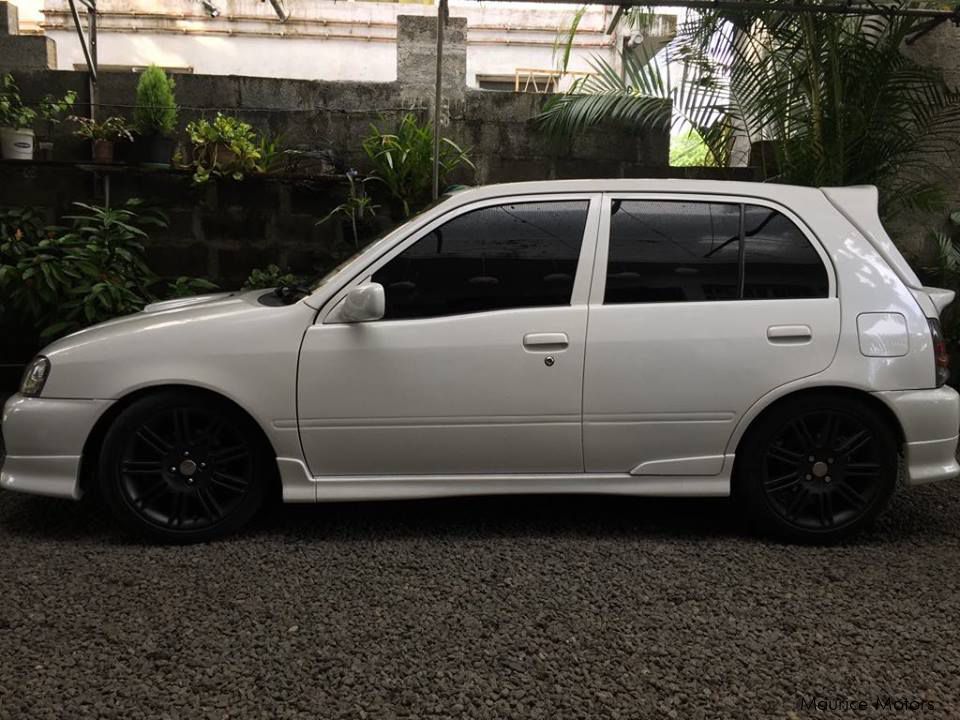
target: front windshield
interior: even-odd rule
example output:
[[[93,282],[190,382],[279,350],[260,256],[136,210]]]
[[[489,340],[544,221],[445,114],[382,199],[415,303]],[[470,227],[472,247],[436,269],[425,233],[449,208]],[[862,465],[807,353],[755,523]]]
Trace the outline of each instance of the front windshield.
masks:
[[[337,265],[309,286],[310,292],[315,292],[344,268],[361,255],[373,249],[398,230],[414,221],[428,211],[432,210],[452,197],[452,193],[446,193],[409,218],[399,226],[392,228],[369,244],[359,249]]]

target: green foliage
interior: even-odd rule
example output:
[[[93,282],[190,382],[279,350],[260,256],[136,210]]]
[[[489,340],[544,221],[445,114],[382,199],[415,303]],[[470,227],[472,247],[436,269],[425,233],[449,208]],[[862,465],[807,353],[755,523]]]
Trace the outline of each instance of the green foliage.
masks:
[[[778,181],[815,186],[873,184],[881,189],[881,210],[887,216],[904,207],[931,207],[940,199],[940,186],[930,159],[960,145],[960,91],[950,89],[938,70],[920,66],[901,52],[906,38],[924,22],[916,17],[849,16],[803,13],[764,11],[705,11],[683,27],[667,47],[662,61],[628,48],[622,55],[623,73],[601,58],[594,59],[596,74],[576,82],[570,93],[552,98],[537,121],[550,134],[568,137],[607,120],[639,129],[664,129],[674,124],[695,130],[703,140],[715,164],[728,165],[735,133],[742,133],[750,141],[772,141],[777,161],[767,176]],[[680,71],[664,72],[670,62]]]
[[[953,290],[960,295],[960,209],[949,213],[944,230],[934,233],[933,237],[936,253],[933,264],[921,268],[925,281],[935,286]],[[946,308],[941,315],[941,323],[945,339],[950,347],[956,347],[960,340],[960,301],[956,301]]]
[[[171,299],[190,297],[219,290],[219,286],[207,279],[193,277],[181,276],[169,283],[168,282],[166,296]]]
[[[97,121],[87,117],[71,116],[67,118],[79,125],[73,133],[79,137],[90,140],[100,140],[113,141],[126,140],[131,141],[133,137],[128,124],[124,118],[117,116],[111,116],[102,121]]]
[[[702,167],[715,165],[715,160],[702,138],[695,130],[689,129],[687,131],[671,137],[670,144],[670,165],[676,167]]]
[[[193,151],[192,164],[195,170],[193,178],[197,185],[206,182],[212,175],[227,176],[239,181],[247,174],[264,171],[261,149],[257,135],[252,126],[245,122],[218,112],[213,122],[203,119],[190,122],[186,129]]]
[[[50,94],[45,95],[41,100],[38,106],[39,115],[50,124],[58,124],[62,116],[72,109],[77,97],[76,92],[71,90],[66,93],[62,98],[57,98]]]
[[[0,127],[10,127],[16,129],[29,128],[36,118],[36,112],[23,104],[19,89],[14,80],[13,76],[8,73],[0,76]]]
[[[277,172],[282,169],[287,157],[287,151],[282,148],[282,137],[278,134],[264,133],[258,137],[257,146],[257,150],[260,156],[258,164],[261,171],[267,173]]]
[[[370,196],[366,194],[365,184],[370,178],[357,179],[355,170],[346,174],[350,189],[347,200],[334,208],[316,224],[320,225],[336,217],[341,216],[350,220],[355,247],[360,248],[359,227],[367,216],[374,217],[379,206],[372,203]]]
[[[287,271],[280,269],[277,265],[271,264],[264,268],[257,268],[252,270],[242,287],[244,290],[265,289],[270,289],[282,286],[291,286],[297,284],[297,277]]]
[[[156,65],[151,65],[141,73],[136,90],[136,106],[134,110],[134,126],[141,135],[158,135],[169,137],[174,133],[176,127],[178,112],[174,94],[175,81]]]
[[[20,279],[20,273],[28,268],[18,268],[19,258],[31,252],[39,252],[39,245],[49,238],[44,227],[43,218],[32,208],[15,208],[0,212],[0,318],[7,320],[16,319],[25,324],[33,324],[34,317],[21,317],[25,298],[18,297],[15,292],[19,286],[26,283]],[[51,289],[45,285],[37,289],[44,297],[49,297]]]
[[[166,227],[166,220],[160,212],[140,209],[140,201],[133,199],[117,209],[74,203],[78,213],[64,218],[70,222],[68,227],[41,228],[34,215],[26,211],[12,211],[5,214],[0,229],[3,233],[0,248],[0,288],[11,309],[41,331],[41,337],[50,338],[114,317],[139,311],[152,297],[147,287],[156,279],[144,261],[142,243],[147,237],[146,227]]]
[[[414,210],[427,204],[431,200],[433,164],[433,131],[431,123],[419,124],[415,116],[409,113],[403,116],[395,133],[384,133],[375,125],[371,125],[371,134],[363,140],[362,147],[373,167],[371,178],[383,184],[391,196],[402,204],[404,215],[408,218]],[[469,157],[469,150],[464,150],[448,138],[441,138],[440,146],[439,171],[441,185],[446,184],[446,177],[461,164],[476,169]]]

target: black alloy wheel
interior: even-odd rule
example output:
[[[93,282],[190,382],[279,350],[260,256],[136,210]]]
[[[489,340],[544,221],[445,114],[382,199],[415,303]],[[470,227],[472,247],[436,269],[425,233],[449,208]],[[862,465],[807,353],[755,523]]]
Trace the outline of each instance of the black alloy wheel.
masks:
[[[885,506],[895,488],[897,469],[897,440],[895,434],[874,410],[856,399],[843,395],[833,398],[817,395],[804,397],[775,409],[745,441],[742,472],[737,476],[738,489],[752,507],[761,523],[788,539],[830,541],[847,537],[871,522]]]
[[[122,411],[108,431],[101,454],[100,471],[101,490],[112,510],[129,529],[152,539],[171,542],[193,542],[214,539],[237,529],[250,519],[262,503],[265,471],[263,443],[248,419],[229,404],[215,398],[181,392],[170,392],[144,398]]]

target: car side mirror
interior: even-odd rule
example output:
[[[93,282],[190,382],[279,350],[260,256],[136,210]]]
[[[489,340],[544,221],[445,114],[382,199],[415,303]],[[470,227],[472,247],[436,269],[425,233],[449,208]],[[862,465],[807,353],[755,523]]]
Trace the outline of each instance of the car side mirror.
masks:
[[[367,322],[381,319],[385,312],[385,292],[382,284],[371,282],[356,286],[349,291],[326,322],[353,323]]]

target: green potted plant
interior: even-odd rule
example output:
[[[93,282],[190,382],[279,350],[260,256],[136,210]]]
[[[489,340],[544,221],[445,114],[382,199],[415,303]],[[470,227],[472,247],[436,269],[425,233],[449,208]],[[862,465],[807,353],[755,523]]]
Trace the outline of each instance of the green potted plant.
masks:
[[[168,165],[171,159],[178,113],[174,95],[175,82],[159,67],[151,65],[140,76],[136,92],[136,103],[133,120],[138,137],[136,141],[136,155],[142,163]]]
[[[371,179],[383,184],[395,203],[401,207],[403,218],[407,218],[430,202],[433,169],[433,129],[429,122],[420,124],[414,114],[408,113],[401,118],[395,133],[384,133],[375,125],[371,125],[371,132],[362,142],[362,147],[372,166]],[[475,171],[474,165],[469,156],[469,149],[463,149],[449,138],[441,137],[439,149],[439,171],[441,184],[446,185],[449,176],[462,165]]]
[[[189,123],[186,129],[192,148],[192,165],[194,169],[194,181],[199,184],[207,181],[211,175],[229,176],[236,180],[242,180],[245,175],[254,172],[263,172],[261,150],[257,143],[257,134],[247,122],[218,113],[213,122],[203,119]]]
[[[35,139],[31,126],[36,117],[36,112],[23,104],[18,87],[11,74],[0,75],[0,151],[5,159],[33,160]]]
[[[57,98],[50,94],[45,95],[41,100],[38,107],[40,117],[44,120],[46,133],[42,136],[38,136],[36,140],[36,157],[40,160],[51,160],[53,155],[53,129],[60,121],[62,116],[72,108],[76,100],[76,92],[71,90],[66,93],[62,98]]]
[[[86,117],[71,116],[71,120],[77,123],[78,127],[74,135],[90,140],[92,145],[92,156],[95,163],[110,163],[114,161],[115,147],[116,143],[123,140],[132,141],[133,137],[126,120],[122,117],[112,116],[100,122]]]

